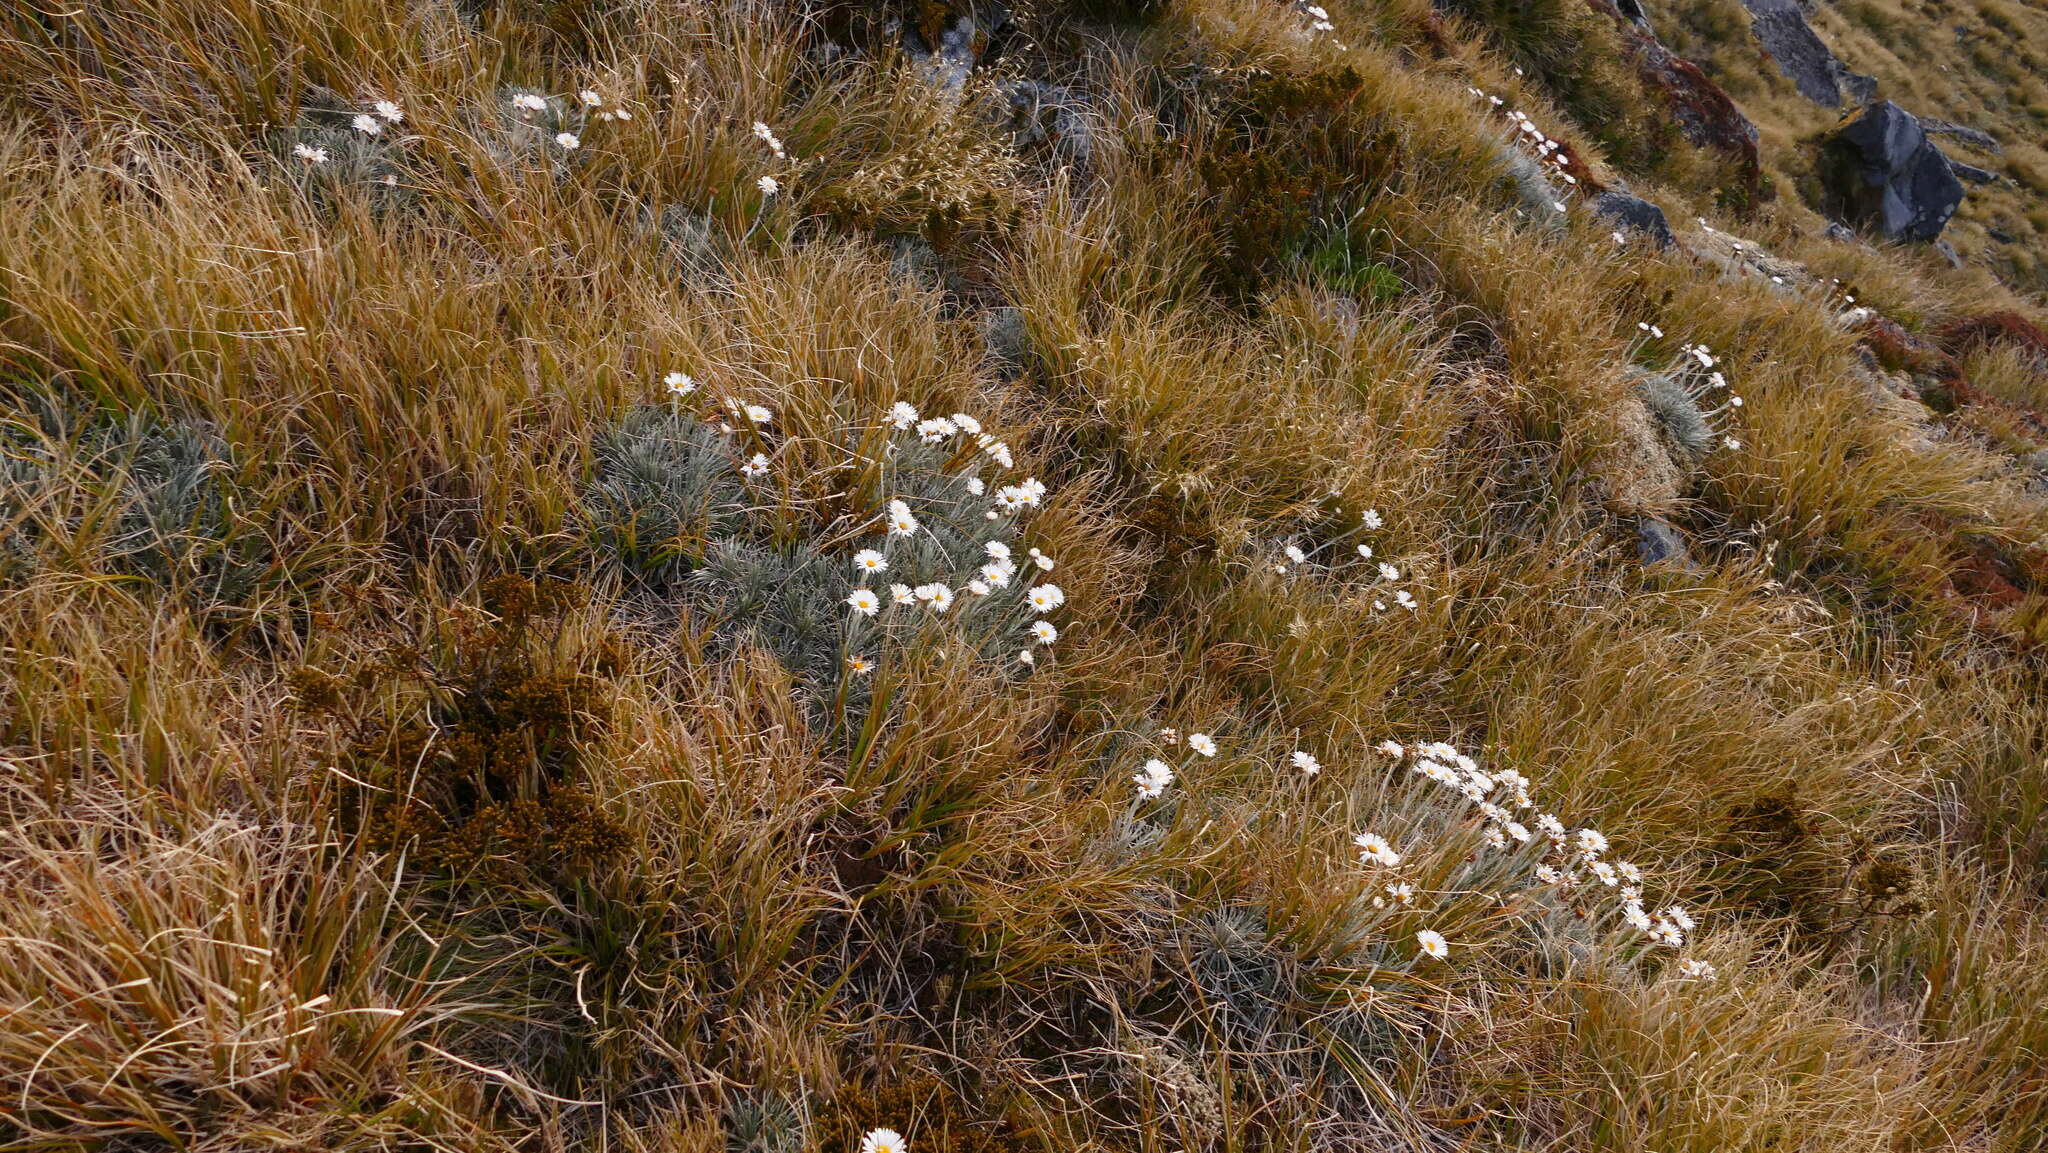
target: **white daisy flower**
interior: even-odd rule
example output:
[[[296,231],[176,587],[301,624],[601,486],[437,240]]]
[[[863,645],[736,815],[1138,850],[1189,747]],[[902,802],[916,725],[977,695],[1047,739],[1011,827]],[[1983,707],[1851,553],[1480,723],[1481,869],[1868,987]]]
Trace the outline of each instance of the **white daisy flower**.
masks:
[[[1643,874],[1639,867],[1630,862],[1618,861],[1613,863],[1617,871],[1624,880],[1631,884],[1641,884]]]
[[[1434,959],[1443,960],[1448,956],[1448,946],[1444,936],[1432,930],[1420,930],[1416,936],[1418,945],[1422,953]]]
[[[756,186],[764,196],[772,197],[780,191],[780,183],[774,177],[764,175],[757,179]]]
[[[1683,930],[1690,931],[1697,927],[1693,917],[1681,907],[1673,906],[1663,910],[1663,916]]]
[[[914,591],[919,599],[925,601],[932,610],[939,613],[947,612],[954,602],[954,592],[950,587],[942,583],[935,582],[920,587]]]
[[[966,488],[971,495],[980,496],[986,492],[986,486],[983,480],[977,476],[968,477]]]
[[[873,590],[861,588],[853,591],[848,597],[846,603],[858,614],[864,616],[875,616],[880,608],[880,599]]]
[[[1357,555],[1364,560],[1370,560],[1373,556],[1373,551],[1370,545],[1362,543],[1356,546]]]
[[[1499,828],[1492,826],[1487,826],[1483,833],[1483,838],[1490,847],[1496,849],[1506,849],[1507,839]]]
[[[779,158],[786,155],[782,141],[774,134],[767,124],[756,121],[752,127],[752,132],[759,139]]]
[[[583,105],[593,107],[602,105],[603,101],[599,93],[593,90],[586,89],[579,92],[579,98]]]
[[[916,600],[915,592],[910,586],[899,583],[893,583],[890,587],[890,594],[892,602],[897,605],[910,605]]]
[[[510,103],[516,108],[526,112],[544,112],[547,107],[545,99],[539,95],[530,93],[521,93],[511,97]]]
[[[1404,608],[1412,611],[1419,606],[1413,597],[1406,589],[1396,591],[1393,595],[1395,603]]]
[[[1055,562],[1036,548],[1031,548],[1028,552],[1028,556],[1040,571],[1052,571],[1055,566]]]
[[[1502,827],[1509,836],[1519,843],[1528,843],[1532,838],[1532,833],[1527,827],[1518,822],[1508,820]]]
[[[992,590],[990,586],[984,581],[977,579],[969,582],[966,586],[966,591],[979,598],[989,596]]]
[[[969,414],[961,413],[954,413],[950,418],[953,424],[961,431],[970,435],[980,436],[983,432],[983,428],[979,420]]]
[[[1546,884],[1554,885],[1560,883],[1564,878],[1563,874],[1555,868],[1547,864],[1537,865],[1534,872],[1538,880]]]
[[[887,420],[897,431],[907,431],[919,421],[919,413],[915,407],[904,401],[898,401],[891,405]]]
[[[1152,799],[1162,795],[1164,791],[1174,780],[1174,773],[1164,762],[1155,758],[1145,762],[1140,772],[1131,778],[1137,787],[1138,796],[1142,799]]]
[[[678,371],[673,371],[666,374],[664,378],[664,383],[670,393],[679,396],[687,395],[695,390],[697,386],[695,381],[688,374]]]
[[[1030,630],[1037,643],[1044,645],[1052,644],[1058,637],[1058,631],[1049,621],[1039,620],[1032,625]]]
[[[772,422],[774,418],[772,410],[767,407],[756,404],[746,404],[733,406],[734,412],[745,417],[749,422],[755,425],[764,425]]]
[[[353,127],[358,131],[368,135],[375,136],[380,134],[384,124],[373,116],[366,114],[357,114],[352,121]]]
[[[295,144],[293,151],[294,155],[310,164],[319,164],[328,161],[328,154],[325,149],[310,146],[304,143]]]
[[[1320,773],[1322,767],[1319,761],[1311,754],[1304,750],[1295,750],[1290,756],[1291,764],[1306,775],[1312,776]]]
[[[868,1132],[861,1141],[859,1153],[908,1153],[908,1142],[895,1130],[887,1128],[877,1128]]]
[[[1018,659],[1021,663],[1028,665],[1034,665],[1036,659],[1033,653],[1028,649],[1019,650]]]
[[[1216,742],[1208,734],[1196,732],[1189,735],[1187,743],[1190,749],[1204,757],[1215,757],[1217,750]]]
[[[984,547],[985,553],[993,560],[1000,561],[1009,560],[1012,554],[1010,547],[1004,542],[999,540],[993,540],[986,543]]]
[[[887,510],[887,517],[890,535],[901,536],[910,536],[918,531],[919,523],[905,502],[898,499],[890,501]]]
[[[1377,567],[1377,571],[1382,579],[1390,581],[1399,579],[1400,573],[1397,567],[1385,562],[1380,562]]]
[[[1376,530],[1383,527],[1383,520],[1380,513],[1374,509],[1366,509],[1361,517],[1361,523],[1367,530]]]
[[[555,135],[554,142],[565,150],[574,150],[580,147],[581,140],[576,134],[564,131]]]
[[[935,444],[955,434],[958,430],[951,420],[944,418],[933,418],[920,421],[916,427],[921,441],[927,444]]]
[[[765,454],[756,453],[747,464],[743,465],[740,470],[743,475],[752,478],[757,478],[766,474],[769,470],[769,459]]]
[[[1716,974],[1716,969],[1709,963],[1702,960],[1688,958],[1680,961],[1678,968],[1681,976],[1685,978],[1696,979],[1712,979]]]
[[[1654,922],[1639,904],[1630,903],[1624,907],[1623,914],[1624,920],[1639,931],[1647,933],[1651,931]]]
[[[1594,861],[1591,866],[1592,872],[1601,883],[1610,887],[1616,886],[1619,882],[1618,875],[1612,866],[1604,861]]]
[[[1295,564],[1305,563],[1306,557],[1304,553],[1299,547],[1290,544],[1283,550],[1288,559]]]
[[[981,567],[979,571],[980,577],[994,587],[1006,587],[1009,583],[1013,569],[1002,562],[992,562]]]
[[[1580,852],[1590,856],[1606,851],[1609,844],[1605,836],[1592,828],[1583,828],[1576,834],[1576,843]]]
[[[376,114],[387,122],[395,124],[403,121],[404,113],[397,103],[387,100],[379,100],[372,105]]]
[[[1353,839],[1363,861],[1388,867],[1398,866],[1402,858],[1400,854],[1383,838],[1371,832],[1356,834]]]
[[[885,557],[879,551],[872,549],[863,549],[856,552],[853,557],[853,563],[857,571],[863,574],[870,574],[885,571],[888,567]]]
[[[1032,587],[1027,594],[1027,599],[1034,609],[1042,612],[1058,608],[1065,603],[1065,595],[1058,585],[1051,584],[1040,584]]]
[[[1405,755],[1405,748],[1399,743],[1390,739],[1385,739],[1376,746],[1376,750],[1387,756],[1398,759]]]
[[[856,654],[847,658],[846,663],[848,670],[856,675],[865,675],[873,671],[874,665],[869,658]]]

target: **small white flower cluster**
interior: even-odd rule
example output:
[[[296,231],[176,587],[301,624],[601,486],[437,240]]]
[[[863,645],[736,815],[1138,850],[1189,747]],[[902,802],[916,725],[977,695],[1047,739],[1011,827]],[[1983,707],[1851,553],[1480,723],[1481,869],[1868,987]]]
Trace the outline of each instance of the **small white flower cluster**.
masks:
[[[1456,793],[1476,809],[1484,821],[1483,836],[1489,847],[1505,852],[1536,842],[1543,846],[1541,858],[1532,871],[1535,880],[1553,890],[1567,893],[1591,881],[1616,890],[1621,920],[1645,936],[1653,945],[1680,948],[1696,921],[1682,908],[1673,904],[1653,916],[1642,904],[1642,871],[1630,862],[1608,860],[1609,840],[1595,828],[1568,829],[1555,815],[1536,810],[1530,779],[1515,770],[1483,770],[1474,759],[1446,742],[1433,742],[1410,749],[1388,739],[1376,749],[1396,761],[1408,760],[1412,771]],[[1363,863],[1386,868],[1398,866],[1402,857],[1388,841],[1370,832],[1353,837]],[[1681,973],[1688,976],[1712,976],[1712,966],[1702,961],[1690,961],[1681,965]],[[1411,893],[1398,886],[1389,886],[1388,893],[1405,905]],[[1526,825],[1517,814],[1532,813]]]
[[[1402,573],[1398,566],[1383,560],[1375,561],[1375,551],[1370,543],[1361,541],[1354,546],[1353,553],[1360,564],[1370,564],[1379,581],[1392,583],[1401,579]],[[1310,563],[1315,553],[1322,551],[1321,547],[1306,551],[1298,544],[1289,541],[1281,550],[1282,559],[1273,563],[1273,572],[1283,576]],[[1358,527],[1339,535],[1338,540],[1348,540],[1357,533],[1375,531],[1384,527],[1384,518],[1376,509],[1368,508],[1361,512]],[[1393,604],[1410,611],[1416,610],[1420,604],[1408,589],[1397,589],[1388,594]],[[1388,607],[1387,599],[1376,598],[1372,602],[1373,612],[1385,612]]]
[[[775,133],[767,123],[757,121],[752,124],[752,134],[767,147],[776,159],[787,161],[789,158],[783,142]],[[755,182],[757,188],[764,197],[773,197],[781,191],[782,183],[773,175],[761,175]]]
[[[1008,542],[992,539],[984,544],[985,560],[959,591],[944,582],[930,582],[914,587],[896,582],[889,587],[890,603],[896,606],[921,606],[937,615],[947,612],[963,594],[979,600],[1030,578],[1020,577],[1026,563],[1040,573],[1051,572],[1056,563],[1038,548],[1029,548],[1020,564]],[[885,423],[896,432],[915,431],[921,444],[936,446],[962,434],[976,437],[978,448],[1003,467],[1014,467],[1009,447],[984,431],[980,420],[966,413],[924,420],[913,405],[898,401],[885,414]],[[854,554],[855,575],[859,582],[889,570],[887,550],[891,541],[917,536],[924,526],[908,502],[899,498],[888,501],[883,519],[886,529],[881,548],[862,548]],[[1048,647],[1059,638],[1059,629],[1043,616],[1064,606],[1067,596],[1058,584],[1044,581],[1023,588],[1023,603],[1038,617],[1025,631],[1033,644]],[[1006,513],[1040,505],[1047,487],[1033,476],[1018,484],[997,489],[994,501]],[[852,590],[846,601],[856,617],[877,617],[883,607],[879,594],[863,585]],[[968,475],[967,492],[978,497],[987,493],[987,485],[978,475]],[[1038,659],[1031,646],[1020,649],[1015,659],[1023,665],[1035,665]],[[995,508],[985,513],[989,520],[1001,519]]]
[[[908,1142],[900,1133],[890,1128],[876,1128],[865,1134],[859,1146],[859,1153],[908,1153]]]
[[[1516,109],[1507,109],[1502,115],[1514,128],[1513,140],[1523,145],[1538,161],[1551,165],[1559,178],[1568,185],[1576,186],[1579,180],[1570,170],[1571,158],[1562,141],[1547,136],[1526,113]],[[1492,109],[1502,109],[1505,101],[1476,87],[1467,87],[1473,97],[1486,100]],[[1566,203],[1557,200],[1552,206],[1560,213],[1567,211]]]
[[[578,93],[580,103],[586,108],[596,108],[601,109],[595,114],[600,121],[629,121],[633,118],[630,110],[622,106],[607,106],[602,96],[594,90],[585,89]]]
[[[624,106],[610,105],[600,93],[592,89],[583,89],[577,93],[577,120],[579,128],[583,116],[590,115],[592,109],[600,121],[630,121],[633,117],[631,111]],[[534,117],[550,111],[548,97],[532,92],[521,92],[511,96],[508,101],[522,121],[531,121]],[[581,148],[583,138],[576,132],[565,129],[553,134],[552,141],[566,152]]]
[[[1684,388],[1705,419],[1719,427],[1725,427],[1745,404],[1744,398],[1732,390],[1714,355],[1706,345],[1688,343],[1681,346],[1678,357],[1667,373]],[[1630,356],[1634,355],[1636,348],[1649,339],[1662,339],[1665,335],[1660,326],[1647,322],[1637,322],[1638,336],[1630,348]],[[1728,450],[1739,450],[1743,443],[1730,433],[1722,432],[1720,444]]]
[[[350,122],[355,130],[369,136],[377,136],[381,134],[386,124],[398,124],[404,120],[404,113],[397,103],[387,100],[379,100],[372,103],[372,112],[356,114]]]
[[[1311,3],[1300,3],[1298,6],[1300,11],[1311,20],[1311,30],[1320,33],[1335,32],[1335,26],[1330,20],[1328,11],[1321,6]]]
[[[1146,761],[1139,772],[1131,778],[1137,788],[1137,795],[1140,800],[1157,799],[1176,778],[1170,766],[1157,757]],[[1192,732],[1186,739],[1187,748],[1204,759],[1214,758],[1218,752],[1218,745],[1211,735],[1201,732]],[[1169,745],[1180,744],[1180,738],[1177,729],[1165,728],[1160,731],[1159,736],[1162,742]]]
[[[1703,395],[1710,397],[1717,392],[1726,392],[1725,399],[1715,407],[1702,411],[1709,420],[1718,417],[1732,421],[1736,411],[1743,407],[1745,399],[1730,388],[1725,376],[1708,347],[1703,343],[1682,345],[1681,357],[1689,361],[1687,375],[1694,377],[1704,374]],[[1732,435],[1723,433],[1723,447],[1732,450],[1741,448],[1741,442]]]

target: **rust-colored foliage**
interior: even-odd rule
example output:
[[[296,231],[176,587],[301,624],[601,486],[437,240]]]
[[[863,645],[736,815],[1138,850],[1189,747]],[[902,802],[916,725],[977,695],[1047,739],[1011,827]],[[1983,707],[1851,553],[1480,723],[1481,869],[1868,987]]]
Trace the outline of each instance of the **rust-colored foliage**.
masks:
[[[597,644],[568,667],[555,667],[559,617],[583,595],[577,586],[502,576],[483,586],[486,614],[460,613],[427,643],[394,644],[354,682],[359,695],[384,687],[425,689],[430,705],[415,716],[353,709],[345,680],[315,668],[300,668],[287,678],[298,708],[347,717],[353,731],[350,752],[356,776],[370,785],[356,801],[359,824],[372,846],[407,851],[414,865],[432,873],[484,883],[580,875],[620,855],[628,836],[582,785],[581,751],[606,731],[611,719],[609,696],[597,673],[616,669],[620,659],[615,641]]]
[[[2008,310],[1960,318],[1941,327],[1936,334],[1936,340],[1943,351],[1954,357],[1960,357],[1977,348],[1985,346],[2012,346],[2048,359],[2048,333],[2020,314]]]

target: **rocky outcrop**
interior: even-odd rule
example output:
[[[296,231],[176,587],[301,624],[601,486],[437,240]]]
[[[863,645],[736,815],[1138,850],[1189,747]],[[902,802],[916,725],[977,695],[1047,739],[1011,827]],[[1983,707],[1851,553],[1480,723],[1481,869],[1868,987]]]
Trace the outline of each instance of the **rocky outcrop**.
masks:
[[[1999,178],[1997,173],[1958,161],[1953,158],[1947,158],[1951,171],[1961,180],[1981,185],[1995,182]]]
[[[1614,21],[1630,60],[1649,89],[1658,94],[1683,136],[1697,146],[1715,149],[1732,157],[1739,165],[1742,188],[1752,202],[1758,197],[1761,180],[1757,130],[1723,89],[1710,80],[1697,65],[1676,55],[1658,39],[1644,18],[1640,4],[1624,0],[1586,0],[1590,8]]]
[[[1922,118],[1920,122],[1923,130],[1930,135],[1950,137],[1995,155],[2002,155],[2002,147],[1996,139],[1982,130],[1935,118]]]
[[[1619,225],[1622,230],[1639,234],[1653,241],[1658,248],[1669,248],[1673,242],[1673,237],[1663,210],[1656,205],[1623,191],[1610,190],[1600,194],[1591,201],[1591,208],[1598,215]]]
[[[1893,240],[1930,241],[1937,237],[1962,201],[1964,191],[1946,156],[1930,141],[1915,116],[1887,101],[1864,107],[1846,118],[1822,143],[1822,175],[1830,200],[1829,211]]]
[[[1743,0],[1752,17],[1751,32],[1759,44],[1806,99],[1826,107],[1839,107],[1843,99],[1842,77],[1850,74],[1808,23],[1798,0]],[[1874,81],[1867,85],[1858,82],[1856,89],[1874,94]]]

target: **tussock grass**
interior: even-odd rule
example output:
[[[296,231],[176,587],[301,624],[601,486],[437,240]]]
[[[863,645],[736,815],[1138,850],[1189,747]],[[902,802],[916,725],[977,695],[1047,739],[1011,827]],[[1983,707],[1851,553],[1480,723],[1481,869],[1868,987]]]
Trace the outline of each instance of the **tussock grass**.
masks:
[[[2041,495],[2004,457],[1877,401],[1830,298],[1726,280],[1705,263],[1616,244],[1574,204],[1545,217],[1516,189],[1498,123],[1465,85],[1522,93],[1490,46],[1412,4],[1338,5],[1320,35],[1303,9],[1256,0],[1031,5],[957,94],[886,31],[893,4],[846,15],[783,4],[455,5],[155,1],[72,16],[15,14],[0,34],[0,442],[0,1148],[843,1150],[884,1125],[924,1149],[2033,1149],[2042,1130],[2043,806]],[[1883,251],[1843,249],[1812,266],[1917,326],[2011,302]],[[1637,384],[1703,343],[1744,402],[1675,456]],[[1693,911],[1684,950],[1652,945],[1587,859],[1502,835],[1539,811],[1606,834],[1650,913]],[[1440,740],[1507,806],[1522,773],[1534,807],[1491,818],[1416,770]],[[2036,365],[1987,347],[1966,368],[2009,404],[2033,403]],[[982,425],[1015,466],[963,430],[889,429],[894,404]],[[1056,85],[1061,116],[1021,131],[1008,83]],[[1598,164],[1606,126],[1573,124],[1529,86],[1525,103]],[[1638,563],[1644,517],[1685,534],[1683,563]],[[1006,542],[1017,570],[984,601],[963,580]],[[889,601],[896,578],[948,582],[951,610]],[[900,541],[880,526],[899,497],[926,523]],[[1047,486],[1035,508],[993,507],[1027,476]],[[1055,583],[1066,603],[1026,614],[1024,586]],[[1360,833],[1386,837],[1399,862],[1361,860]],[[892,567],[859,579],[852,557],[872,546]]]

